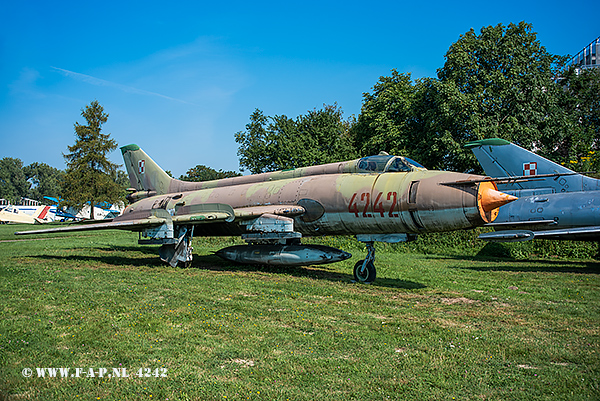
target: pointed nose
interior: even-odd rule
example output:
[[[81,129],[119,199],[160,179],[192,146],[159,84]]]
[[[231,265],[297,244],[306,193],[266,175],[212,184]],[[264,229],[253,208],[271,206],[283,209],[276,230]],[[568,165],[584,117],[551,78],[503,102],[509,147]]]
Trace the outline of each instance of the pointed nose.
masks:
[[[480,203],[481,207],[485,212],[489,212],[502,206],[518,199],[517,197],[501,192],[493,188],[487,187],[483,187],[479,192]]]

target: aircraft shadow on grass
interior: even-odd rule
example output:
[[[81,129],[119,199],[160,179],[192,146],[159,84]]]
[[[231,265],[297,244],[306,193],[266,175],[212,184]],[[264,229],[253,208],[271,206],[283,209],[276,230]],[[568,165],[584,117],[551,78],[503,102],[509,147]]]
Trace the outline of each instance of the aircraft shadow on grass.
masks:
[[[354,280],[353,275],[334,271],[322,266],[281,266],[234,264],[224,260],[215,255],[197,255],[193,263],[189,268],[214,271],[245,272],[258,272],[286,274],[296,277],[305,277],[334,282],[350,282]],[[157,267],[165,267],[163,263],[155,257],[155,249],[150,247],[104,246],[93,248],[98,251],[98,255],[37,255],[32,257],[42,260],[54,260],[86,262],[85,261],[102,263],[114,266]],[[410,289],[417,289],[426,288],[424,284],[412,281],[381,277],[371,286],[380,287]],[[126,253],[133,252],[143,253],[144,257],[134,257],[109,254],[113,252],[122,252]]]
[[[600,262],[586,261],[555,260],[541,259],[517,259],[509,257],[502,257],[483,255],[478,255],[474,256],[444,256],[443,258],[449,260],[480,262],[488,262],[484,265],[461,265],[447,266],[451,269],[471,270],[484,272],[489,271],[528,272],[547,272],[568,273],[591,274],[600,274]],[[490,264],[489,262],[497,262],[497,264]]]

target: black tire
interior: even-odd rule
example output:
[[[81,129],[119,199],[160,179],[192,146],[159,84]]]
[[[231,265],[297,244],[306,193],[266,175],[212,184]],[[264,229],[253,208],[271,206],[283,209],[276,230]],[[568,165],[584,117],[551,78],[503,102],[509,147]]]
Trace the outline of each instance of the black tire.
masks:
[[[365,284],[370,284],[375,280],[376,276],[376,270],[374,266],[373,262],[367,262],[366,268],[364,272],[361,272],[361,270],[364,260],[360,260],[355,264],[354,269],[354,279],[358,282]]]

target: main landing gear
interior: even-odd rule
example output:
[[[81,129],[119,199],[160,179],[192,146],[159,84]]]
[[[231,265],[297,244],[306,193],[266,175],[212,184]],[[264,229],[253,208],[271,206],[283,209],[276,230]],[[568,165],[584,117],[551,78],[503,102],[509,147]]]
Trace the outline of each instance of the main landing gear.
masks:
[[[160,259],[164,262],[174,267],[180,266],[186,268],[191,266],[192,262],[192,250],[193,252],[192,242],[194,231],[194,226],[180,226],[173,229],[171,225],[165,224],[156,228],[143,231],[145,236],[151,239],[139,239],[138,244],[157,244],[161,245],[159,252]]]
[[[162,261],[166,262],[173,267],[179,266],[185,268],[191,267],[192,261],[192,255],[193,247],[191,246],[193,237],[194,226],[190,226],[192,228],[182,227],[176,231],[178,231],[178,237],[174,243],[163,243],[159,250],[159,255]]]

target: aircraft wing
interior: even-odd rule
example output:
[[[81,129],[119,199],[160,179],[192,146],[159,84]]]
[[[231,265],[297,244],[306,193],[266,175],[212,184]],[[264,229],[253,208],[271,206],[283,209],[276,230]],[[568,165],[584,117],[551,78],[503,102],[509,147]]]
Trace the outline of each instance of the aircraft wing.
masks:
[[[149,218],[145,219],[139,219],[127,221],[114,221],[97,223],[83,224],[74,224],[62,227],[37,230],[15,232],[15,235],[40,234],[53,233],[97,230],[116,229],[129,230],[134,231],[145,227],[158,226],[166,222],[166,219],[156,218]]]
[[[480,234],[478,238],[487,241],[506,242],[525,241],[533,239],[548,239],[579,240],[598,241],[600,238],[600,226],[588,226],[586,227],[581,227],[538,231],[520,230],[510,230],[498,231]]]
[[[166,210],[162,209],[145,210],[137,212],[135,211],[121,215],[111,221],[104,221],[99,223],[75,224],[67,226],[47,229],[16,232],[15,235],[52,233],[81,231],[114,229],[136,231],[171,223],[180,224],[198,224],[221,221],[232,221],[234,218],[234,212],[230,205],[222,204],[205,204],[203,205],[196,205],[190,208],[181,207],[176,215],[172,216]]]
[[[211,203],[180,207],[173,216],[164,209],[154,209],[150,211],[129,212],[119,216],[111,221],[105,221],[98,223],[77,224],[61,227],[37,230],[15,232],[16,235],[38,234],[83,231],[115,229],[134,231],[138,231],[148,228],[160,226],[164,224],[175,224],[190,225],[219,222],[232,222],[236,219],[245,220],[250,220],[262,217],[266,221],[280,216],[291,217],[299,215],[306,211],[303,207],[295,205],[273,205],[250,207],[234,209],[228,204]]]

